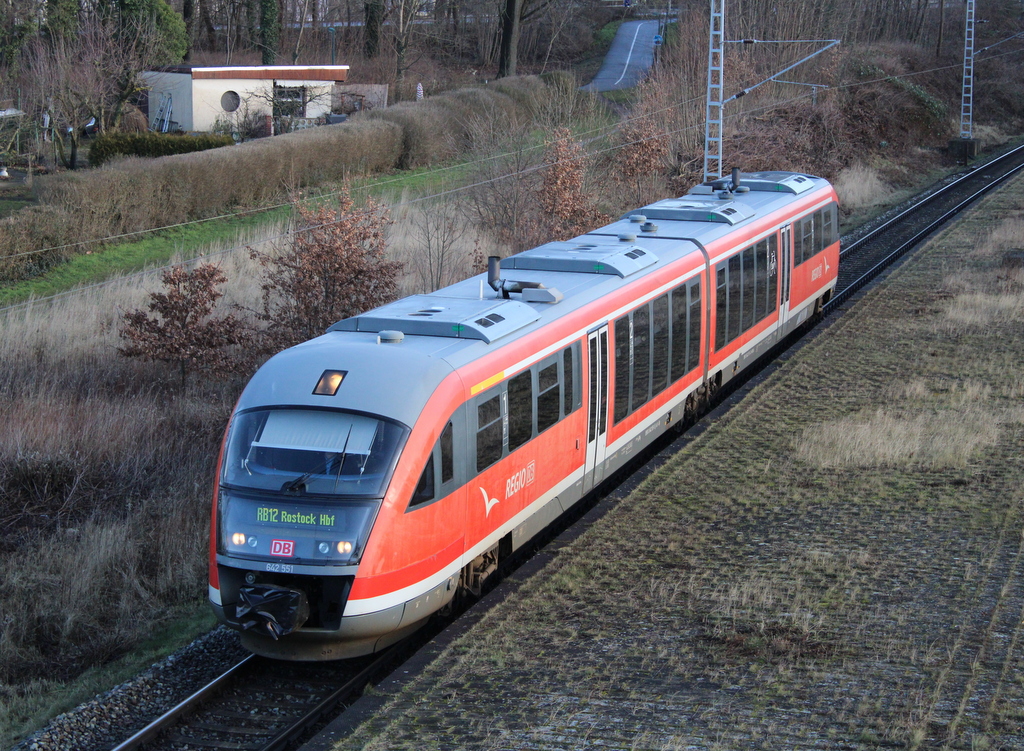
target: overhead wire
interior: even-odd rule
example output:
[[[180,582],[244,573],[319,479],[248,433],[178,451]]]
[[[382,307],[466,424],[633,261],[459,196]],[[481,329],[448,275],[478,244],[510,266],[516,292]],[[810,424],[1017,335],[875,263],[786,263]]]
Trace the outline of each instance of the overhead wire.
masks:
[[[141,276],[151,274],[180,265],[197,263],[251,247],[251,243],[244,243],[177,262],[149,268],[51,295],[0,307],[0,313],[5,313],[40,303],[48,302]],[[564,162],[562,161],[536,165],[482,180],[391,204],[388,208],[399,208],[437,199],[488,185],[502,180],[525,176]],[[87,243],[98,243],[211,221],[267,211],[293,205],[289,202],[207,218],[68,245],[45,248],[3,257],[12,258],[66,248]],[[661,132],[650,136],[597,149],[565,161],[570,162],[588,159],[629,146],[700,128],[704,125],[693,125]],[[574,139],[581,135],[591,135],[606,130],[610,133],[624,124],[649,118],[704,98],[700,96],[675,101],[665,107],[614,123],[571,135]],[[882,77],[829,87],[834,91],[898,79],[909,78],[959,67],[959,65],[946,65],[909,73]],[[741,113],[725,116],[726,120],[770,111],[813,97],[812,92],[760,107],[746,109]],[[514,155],[514,150],[452,165],[445,165],[432,169],[431,175],[455,169],[463,169]],[[261,244],[281,241],[295,234],[330,226],[337,222],[326,222],[321,224],[300,227],[258,240]],[[339,195],[344,189],[316,195],[317,201]],[[374,183],[373,188],[380,188],[403,178]],[[547,142],[526,147],[527,151],[546,148]],[[984,59],[1013,54],[1024,50],[1014,50]],[[601,136],[593,136],[588,143],[599,140]],[[371,186],[361,186],[359,190],[369,190]],[[369,216],[373,212],[355,212]]]

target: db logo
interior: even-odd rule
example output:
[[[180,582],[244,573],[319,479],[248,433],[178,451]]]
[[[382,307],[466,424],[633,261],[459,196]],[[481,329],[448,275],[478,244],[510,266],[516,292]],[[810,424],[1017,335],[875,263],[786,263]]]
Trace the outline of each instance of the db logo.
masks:
[[[294,542],[287,540],[272,540],[271,544],[270,555],[277,556],[289,557],[294,555]]]

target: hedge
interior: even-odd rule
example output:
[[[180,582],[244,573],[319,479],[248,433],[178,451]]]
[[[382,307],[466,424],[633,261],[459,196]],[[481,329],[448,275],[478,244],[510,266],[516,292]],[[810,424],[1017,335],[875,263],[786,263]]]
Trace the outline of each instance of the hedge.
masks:
[[[234,144],[233,137],[221,134],[199,134],[195,135],[177,134],[148,133],[124,133],[100,134],[93,142],[89,151],[89,164],[97,168],[116,156],[131,156],[152,158],[201,151]]]

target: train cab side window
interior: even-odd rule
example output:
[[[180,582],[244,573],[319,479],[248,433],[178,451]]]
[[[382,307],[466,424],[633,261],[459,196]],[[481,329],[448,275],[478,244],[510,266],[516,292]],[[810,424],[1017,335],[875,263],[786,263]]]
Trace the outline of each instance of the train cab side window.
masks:
[[[443,431],[439,440],[441,471],[441,482],[443,486],[454,479],[454,456],[453,433],[453,423],[449,421]]]
[[[504,396],[504,386],[502,385],[488,391],[482,400],[477,402],[476,463],[476,471],[479,472],[494,464],[502,457],[504,438],[504,426],[502,404]]]
[[[409,505],[410,509],[423,505],[438,498],[448,495],[454,488],[454,453],[453,424],[450,420],[444,428],[429,457],[416,487]]]
[[[432,453],[428,459],[425,467],[422,473],[409,505],[410,508],[422,505],[435,499],[435,486],[434,457]]]

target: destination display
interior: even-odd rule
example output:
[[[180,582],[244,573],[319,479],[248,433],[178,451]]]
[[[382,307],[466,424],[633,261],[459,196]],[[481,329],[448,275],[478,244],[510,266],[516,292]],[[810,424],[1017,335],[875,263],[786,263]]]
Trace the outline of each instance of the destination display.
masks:
[[[335,529],[339,515],[335,512],[326,512],[314,509],[312,510],[294,507],[267,506],[262,504],[256,506],[253,511],[255,517],[254,521],[261,523],[284,524],[331,529]]]
[[[325,563],[347,561],[359,555],[380,501],[280,502],[272,498],[254,498],[235,495],[223,490],[220,497],[220,517],[221,549],[245,556],[299,562]]]

